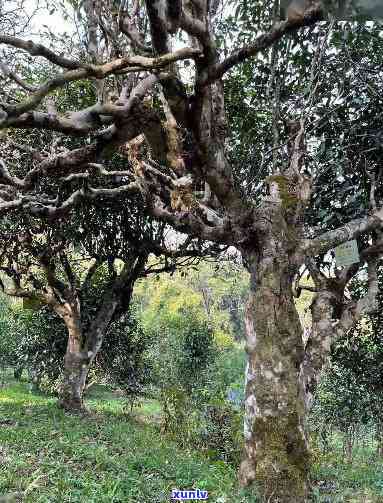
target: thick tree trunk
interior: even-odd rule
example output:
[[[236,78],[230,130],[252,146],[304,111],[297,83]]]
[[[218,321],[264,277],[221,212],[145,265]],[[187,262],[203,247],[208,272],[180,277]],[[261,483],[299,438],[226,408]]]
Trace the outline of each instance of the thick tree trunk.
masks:
[[[290,262],[288,250],[291,246],[287,225],[277,207],[273,206],[265,211],[264,240],[257,245],[257,253],[248,253],[245,257],[251,276],[250,297],[247,308],[246,319],[246,330],[248,361],[246,380],[245,415],[244,427],[245,443],[244,458],[239,469],[239,477],[241,485],[248,485],[254,480],[265,502],[298,503],[307,501],[309,485],[308,481],[310,458],[305,430],[305,405],[299,377],[299,370],[304,354],[301,323],[294,303],[292,288],[292,277],[294,273],[294,266]]]
[[[29,368],[29,379],[32,385],[32,389],[37,392],[40,391],[41,375],[37,372],[35,368],[31,368],[30,370]]]
[[[64,370],[63,379],[59,393],[59,405],[67,411],[84,411],[83,394],[85,388],[86,378],[89,367],[89,358],[87,358],[87,354],[82,351],[82,336],[80,324],[70,319],[71,323],[67,321],[68,335],[68,339],[67,348],[64,361]]]
[[[89,369],[101,347],[105,333],[119,305],[119,297],[113,291],[108,293],[107,298],[102,302],[97,314],[90,324],[85,332],[82,327],[79,312],[79,308],[67,310],[62,316],[67,327],[68,333],[68,341],[64,364],[64,372],[59,401],[60,406],[69,411],[78,411],[85,410],[83,399],[87,376]],[[125,294],[128,290],[129,296],[129,301],[132,292],[133,282],[127,284],[123,283]],[[125,297],[124,300],[129,307],[129,303]],[[123,290],[119,283],[120,290]]]
[[[97,326],[90,326],[91,329],[84,333],[78,328],[68,330],[68,341],[64,364],[64,371],[63,380],[60,392],[60,404],[65,410],[72,411],[78,411],[85,410],[83,399],[83,395],[86,385],[86,379],[90,368],[101,347],[105,332],[110,321],[111,315]]]
[[[59,304],[55,306],[55,310],[61,317],[65,323],[68,333],[68,339],[66,352],[64,360],[64,368],[63,377],[59,392],[59,405],[66,410],[77,412],[86,410],[83,401],[83,396],[86,384],[86,380],[89,369],[101,346],[104,334],[107,328],[110,323],[118,303],[115,297],[114,287],[111,292],[107,292],[95,317],[89,325],[85,333],[81,320],[81,308],[79,300],[76,295],[72,295],[72,298],[66,304]]]

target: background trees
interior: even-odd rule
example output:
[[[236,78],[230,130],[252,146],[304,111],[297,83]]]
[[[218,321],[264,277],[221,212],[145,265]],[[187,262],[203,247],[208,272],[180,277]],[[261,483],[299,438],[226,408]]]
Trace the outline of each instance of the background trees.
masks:
[[[111,323],[127,313],[129,308],[134,284],[139,277],[155,271],[174,270],[178,257],[199,256],[203,249],[187,244],[175,253],[166,248],[164,228],[152,222],[136,208],[124,208],[123,198],[118,205],[97,207],[84,206],[82,212],[54,228],[30,218],[8,220],[3,222],[2,247],[3,273],[9,284],[3,284],[3,292],[40,304],[45,304],[64,321],[68,334],[65,358],[65,370],[60,399],[64,407],[70,409],[82,408],[82,396],[88,371],[101,346],[104,337]],[[156,267],[155,263],[147,264],[150,252],[160,255],[165,252],[168,256],[165,262]],[[107,221],[103,217],[103,211],[107,211]]]

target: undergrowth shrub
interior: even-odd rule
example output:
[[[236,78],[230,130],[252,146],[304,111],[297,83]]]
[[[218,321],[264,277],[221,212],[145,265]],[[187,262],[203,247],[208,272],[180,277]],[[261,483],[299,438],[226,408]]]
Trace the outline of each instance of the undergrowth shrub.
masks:
[[[146,395],[146,389],[152,378],[152,365],[148,355],[148,350],[151,344],[150,337],[143,329],[133,310],[132,310],[119,320],[112,323],[104,340],[103,345],[96,361],[96,371],[106,378],[108,383],[119,387],[127,401],[131,410],[135,404],[136,406],[141,396]]]
[[[219,361],[219,351],[215,343],[209,324],[190,309],[189,311],[181,310],[180,316],[175,316],[162,325],[157,326],[158,332],[156,338],[159,342],[156,348],[155,368],[158,396],[162,409],[162,419],[161,430],[177,440],[179,444],[199,449],[214,461],[227,461],[235,464],[239,462],[241,450],[242,414],[242,397],[239,390],[243,387],[243,374],[237,368],[230,373],[224,370],[225,362]],[[235,374],[238,378],[238,384],[232,382]],[[227,356],[234,349],[226,350]]]

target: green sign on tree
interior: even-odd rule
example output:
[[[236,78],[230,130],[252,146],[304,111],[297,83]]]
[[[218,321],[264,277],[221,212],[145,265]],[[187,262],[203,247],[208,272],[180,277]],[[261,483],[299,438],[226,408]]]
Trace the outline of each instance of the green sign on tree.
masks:
[[[352,240],[342,244],[335,248],[335,253],[336,263],[337,267],[342,267],[347,266],[360,261],[357,243],[356,240]]]

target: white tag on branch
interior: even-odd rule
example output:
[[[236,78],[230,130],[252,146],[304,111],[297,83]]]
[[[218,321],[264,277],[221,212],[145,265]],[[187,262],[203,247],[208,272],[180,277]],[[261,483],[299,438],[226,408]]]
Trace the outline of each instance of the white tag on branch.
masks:
[[[352,240],[344,243],[335,248],[335,253],[336,263],[337,267],[342,267],[350,265],[354,263],[358,263],[360,260],[358,248],[356,240]]]

